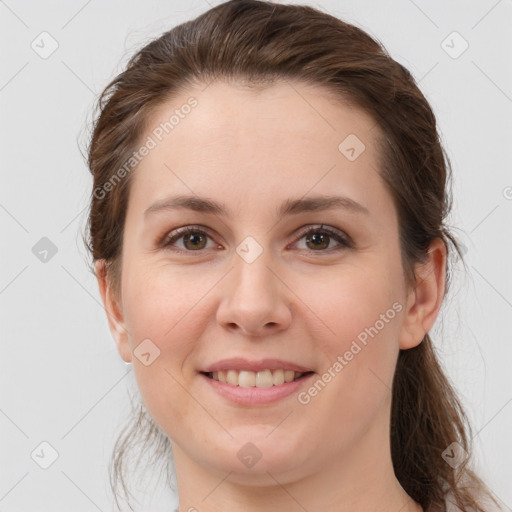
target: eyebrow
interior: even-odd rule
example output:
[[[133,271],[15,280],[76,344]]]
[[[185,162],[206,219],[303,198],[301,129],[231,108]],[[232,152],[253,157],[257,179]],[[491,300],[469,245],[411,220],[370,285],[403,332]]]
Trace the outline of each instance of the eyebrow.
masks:
[[[286,216],[309,212],[322,211],[332,209],[344,209],[354,213],[368,215],[369,210],[359,203],[347,197],[337,196],[316,196],[312,197],[295,199],[289,199],[283,202],[277,213],[279,218]],[[222,203],[217,202],[211,199],[192,195],[180,195],[163,199],[156,202],[146,209],[144,213],[145,217],[153,213],[181,209],[187,209],[198,212],[212,214],[222,216],[233,217],[228,208]]]

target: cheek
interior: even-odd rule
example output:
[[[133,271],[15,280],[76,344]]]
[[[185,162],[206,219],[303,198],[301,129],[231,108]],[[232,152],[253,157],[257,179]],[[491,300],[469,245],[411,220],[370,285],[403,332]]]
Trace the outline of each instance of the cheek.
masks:
[[[322,291],[318,288],[308,294],[306,303],[323,322],[318,322],[305,306],[301,312],[315,319],[316,332],[312,332],[316,350],[322,352],[322,365],[317,371],[321,374],[298,397],[300,412],[316,419],[314,423],[306,426],[308,434],[318,456],[319,465],[325,456],[325,439],[329,439],[329,451],[349,450],[374,424],[387,421],[384,417],[391,398],[391,390],[398,349],[398,332],[401,319],[399,297],[393,297],[396,290],[390,271],[383,273],[383,267],[366,265],[359,267],[353,266],[333,275]],[[283,436],[282,443],[288,442]],[[303,288],[300,293],[307,292]]]
[[[399,312],[401,308],[399,304],[402,298],[397,292],[397,286],[400,282],[395,282],[395,272],[393,268],[380,269],[378,265],[372,266],[368,265],[363,267],[352,266],[332,275],[324,282],[322,287],[304,289],[301,294],[306,294],[308,304],[325,327],[322,342],[331,354],[336,355],[349,349],[353,340],[359,340],[363,345],[366,338],[370,338],[369,329],[375,337],[384,338],[390,340],[395,338],[399,330],[400,317]],[[372,327],[377,328],[377,334]]]
[[[123,290],[123,307],[125,324],[129,332],[130,347],[134,355],[132,359],[134,371],[140,391],[146,405],[158,422],[160,416],[168,411],[171,416],[177,411],[183,412],[190,405],[180,385],[184,380],[184,367],[188,357],[193,350],[205,327],[208,318],[201,300],[211,286],[205,280],[190,287],[190,278],[166,275],[165,280],[163,270],[151,269],[142,265],[138,268],[132,265]]]
[[[164,358],[168,358],[169,353],[180,354],[204,327],[201,323],[201,319],[208,320],[203,311],[204,305],[202,299],[216,280],[207,276],[199,280],[186,272],[173,271],[160,265],[146,263],[142,260],[128,268],[126,289],[123,293],[123,305],[127,326],[130,330],[132,341],[134,347],[144,339],[149,338],[158,346]]]
[[[187,298],[172,291],[171,287],[152,285],[147,281],[139,286],[137,295],[126,304],[127,320],[132,348],[135,352],[132,359],[134,372],[140,394],[147,409],[152,418],[167,435],[179,437],[188,435],[182,424],[177,418],[196,414],[194,401],[190,399],[190,394],[184,387],[187,378],[184,374],[186,362],[195,345],[194,340],[199,339],[201,326],[194,320],[197,306],[192,310],[194,302],[193,297]],[[149,357],[144,357],[144,353],[150,353]]]
[[[333,279],[324,294],[316,293],[312,298],[311,307],[329,328],[315,340],[316,346],[325,354],[323,372],[324,380],[329,382],[321,393],[326,392],[325,403],[337,403],[343,410],[352,412],[355,418],[363,418],[374,413],[391,388],[399,348],[398,341],[403,309],[400,296],[397,292],[396,274],[395,269],[389,268],[385,272],[383,268],[366,266],[365,268],[352,268],[350,272],[345,272],[337,279]]]

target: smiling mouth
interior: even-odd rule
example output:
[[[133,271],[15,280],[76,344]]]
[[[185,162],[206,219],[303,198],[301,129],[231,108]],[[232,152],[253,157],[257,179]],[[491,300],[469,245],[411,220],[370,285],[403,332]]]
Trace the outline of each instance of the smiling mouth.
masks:
[[[292,370],[284,370],[280,369],[274,370],[264,370],[256,372],[243,370],[221,370],[213,372],[200,372],[209,378],[229,385],[235,387],[242,387],[251,388],[249,387],[265,388],[277,386],[304,378],[315,372],[296,372]]]

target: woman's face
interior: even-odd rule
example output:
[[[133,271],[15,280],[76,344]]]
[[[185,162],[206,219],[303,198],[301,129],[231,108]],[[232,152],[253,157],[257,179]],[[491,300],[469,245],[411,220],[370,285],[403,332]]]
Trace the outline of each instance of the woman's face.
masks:
[[[123,242],[122,292],[116,336],[119,351],[125,361],[131,361],[142,397],[152,417],[172,441],[177,464],[199,467],[223,478],[228,471],[239,482],[268,482],[268,471],[282,483],[340,465],[355,468],[358,461],[373,459],[389,442],[389,417],[392,381],[399,348],[409,348],[422,340],[409,336],[406,321],[409,304],[400,255],[398,221],[392,199],[378,173],[379,161],[375,140],[379,132],[375,122],[361,110],[336,103],[321,90],[299,83],[280,83],[260,92],[216,81],[204,89],[179,94],[156,111],[140,143],[148,148],[133,175]],[[174,205],[170,203],[182,195],[194,198],[196,208]],[[177,234],[176,229],[193,226],[192,234]],[[293,378],[310,371],[297,381],[281,383],[284,377]],[[216,380],[202,372],[217,371]]]

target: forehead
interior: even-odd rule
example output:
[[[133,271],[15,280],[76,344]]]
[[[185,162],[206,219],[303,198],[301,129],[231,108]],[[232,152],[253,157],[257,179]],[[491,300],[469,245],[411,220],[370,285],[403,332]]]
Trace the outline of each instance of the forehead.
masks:
[[[256,204],[264,198],[267,204],[278,198],[302,196],[310,192],[325,193],[340,192],[364,204],[385,199],[378,174],[378,156],[375,142],[379,129],[372,117],[323,88],[302,83],[281,81],[265,88],[249,88],[243,85],[220,82],[197,85],[172,97],[154,111],[141,138],[141,144],[151,139],[153,147],[140,162],[133,177],[131,196],[142,207],[171,194],[194,193],[231,201],[239,211],[250,204]]]

